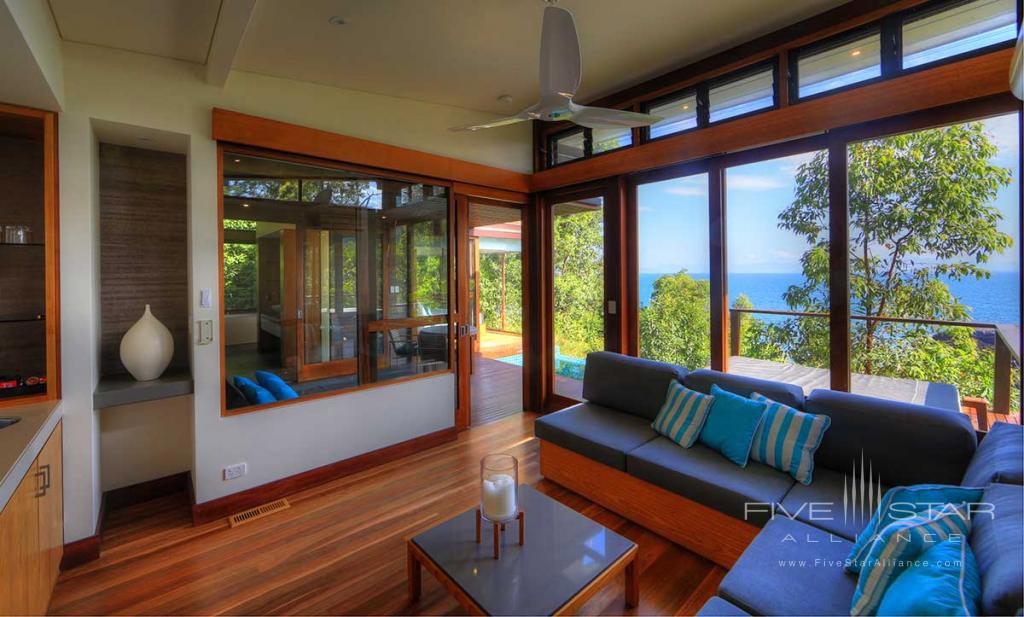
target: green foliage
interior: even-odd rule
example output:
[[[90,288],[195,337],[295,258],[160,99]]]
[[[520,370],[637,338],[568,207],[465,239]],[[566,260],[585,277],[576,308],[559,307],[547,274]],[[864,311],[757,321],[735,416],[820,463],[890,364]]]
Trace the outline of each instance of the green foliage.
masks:
[[[655,281],[650,303],[639,311],[640,356],[646,358],[668,362],[692,368],[708,366],[710,362],[710,282],[705,280],[695,280],[684,270],[674,275],[664,276]]]
[[[489,253],[480,255],[480,270],[479,309],[483,317],[483,321],[488,329],[517,333],[522,333],[522,261],[520,253]],[[505,321],[503,329],[501,320],[502,288],[501,266],[503,256],[505,261],[505,281],[504,285],[505,307]]]
[[[256,257],[256,244],[224,243],[224,296],[225,310],[229,312],[236,311],[248,311],[255,310],[257,302]],[[224,220],[224,229],[250,231],[255,230],[255,222],[240,220]]]
[[[556,213],[553,226],[554,286],[554,327],[555,343],[563,355],[582,358],[589,352],[604,349],[603,304],[604,300],[603,261],[603,214],[601,210],[593,210],[561,215]]]

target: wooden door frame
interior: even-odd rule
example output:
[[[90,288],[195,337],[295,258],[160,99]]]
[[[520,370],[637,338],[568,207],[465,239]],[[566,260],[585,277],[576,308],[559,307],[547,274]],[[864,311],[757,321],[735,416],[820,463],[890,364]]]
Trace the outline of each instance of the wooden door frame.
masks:
[[[532,402],[535,358],[532,352],[534,345],[530,332],[532,296],[528,279],[533,261],[530,248],[534,239],[528,223],[530,198],[527,194],[500,192],[465,184],[457,184],[453,193],[453,234],[455,266],[452,270],[455,274],[453,288],[455,292],[453,318],[453,345],[457,354],[455,371],[457,382],[457,399],[455,427],[461,431],[470,427],[472,414],[471,372],[473,349],[469,336],[463,336],[457,331],[462,325],[472,323],[469,314],[469,219],[470,207],[475,204],[496,206],[519,210],[521,224],[522,336],[523,353],[522,388],[524,411],[537,410]]]
[[[624,178],[617,176],[602,180],[540,194],[535,209],[540,242],[538,279],[540,286],[542,326],[540,330],[540,344],[535,353],[539,376],[537,396],[542,411],[553,411],[580,402],[554,393],[554,353],[553,218],[555,205],[569,201],[597,197],[603,198],[604,228],[604,350],[622,352],[629,349],[628,328],[623,327],[623,314],[629,323],[632,319],[624,298],[630,281],[623,263],[629,262],[624,257],[628,243],[627,234],[631,228],[627,218],[627,185]],[[610,301],[615,303],[615,311],[611,311]]]

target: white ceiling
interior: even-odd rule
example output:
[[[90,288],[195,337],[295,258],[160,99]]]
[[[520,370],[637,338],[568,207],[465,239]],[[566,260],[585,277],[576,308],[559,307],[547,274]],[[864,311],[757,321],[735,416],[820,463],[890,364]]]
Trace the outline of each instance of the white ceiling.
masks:
[[[537,71],[543,0],[259,0],[233,65],[234,69],[503,114],[511,114],[533,103],[537,93]],[[578,99],[585,102],[692,62],[844,3],[840,0],[562,0],[558,4],[574,12],[582,47],[583,77]],[[49,0],[63,39],[204,63],[207,59],[221,0]],[[347,23],[339,27],[328,22],[333,15],[344,18]],[[510,104],[496,101],[503,93],[512,96]]]

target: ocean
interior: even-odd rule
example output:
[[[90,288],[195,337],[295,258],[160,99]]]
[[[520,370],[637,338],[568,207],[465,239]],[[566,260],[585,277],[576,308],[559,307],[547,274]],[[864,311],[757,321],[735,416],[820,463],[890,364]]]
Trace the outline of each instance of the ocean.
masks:
[[[1020,304],[1021,282],[1017,273],[996,272],[987,280],[974,280],[946,281],[954,294],[970,308],[971,320],[979,322],[1021,324]],[[788,310],[783,295],[789,286],[801,283],[804,277],[798,273],[735,273],[728,276],[730,303],[741,293],[747,294],[755,308]],[[655,280],[664,275],[659,273],[640,273],[639,278],[639,298],[642,307],[647,305],[653,290]],[[708,274],[691,274],[696,279],[708,279]]]

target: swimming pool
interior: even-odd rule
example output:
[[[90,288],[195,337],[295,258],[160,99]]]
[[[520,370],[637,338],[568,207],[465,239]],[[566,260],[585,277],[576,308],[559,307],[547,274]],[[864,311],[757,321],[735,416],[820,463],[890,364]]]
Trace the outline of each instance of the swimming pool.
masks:
[[[581,381],[583,379],[585,364],[585,359],[577,358],[560,354],[556,347],[555,360],[555,373],[568,378]],[[523,366],[523,353],[498,358],[496,360],[517,366]]]

